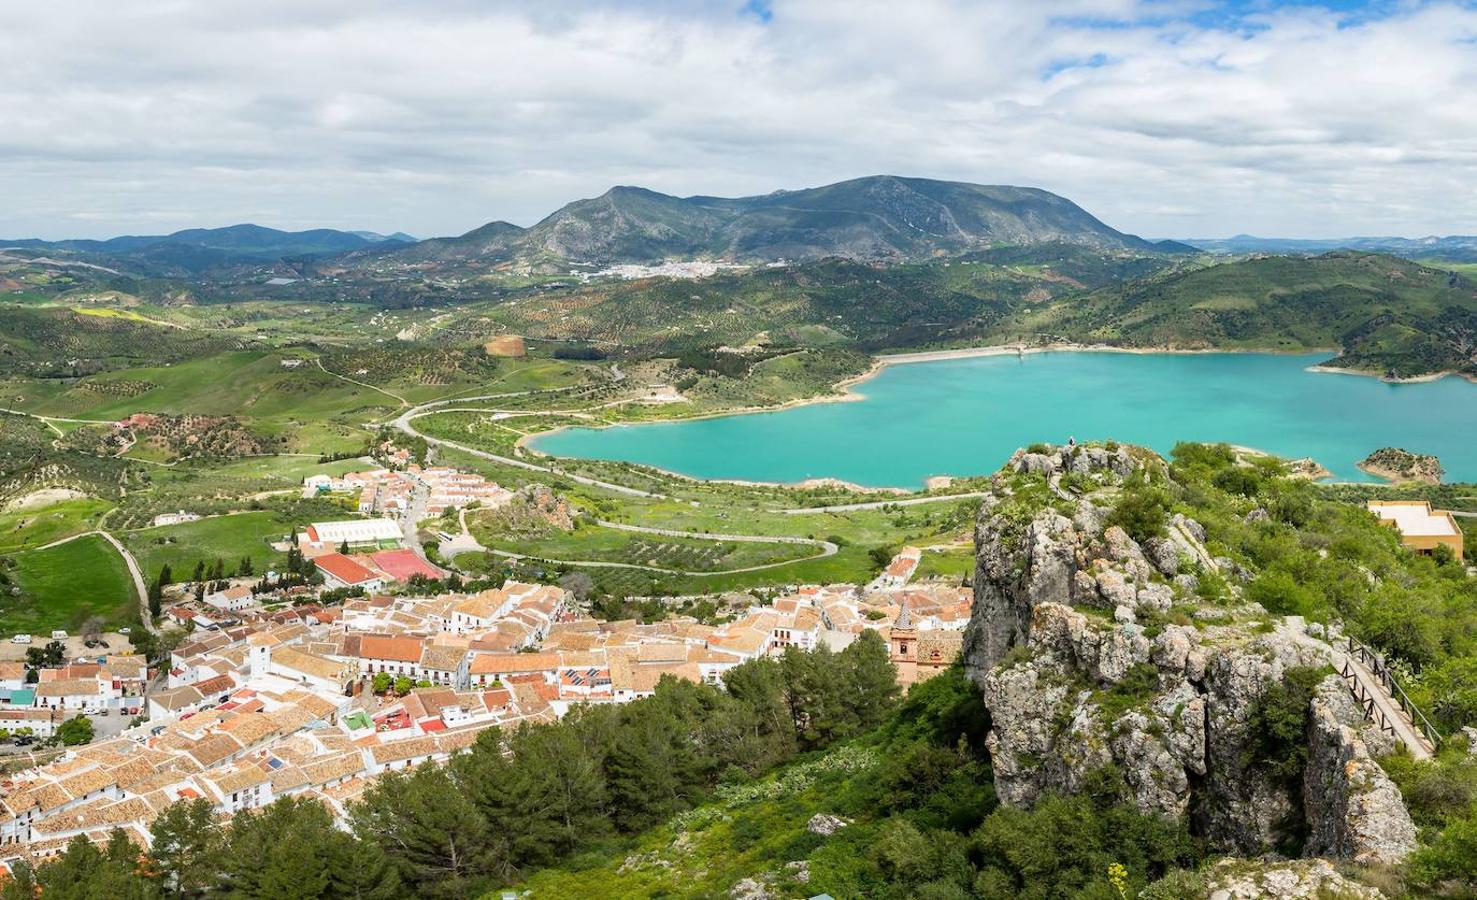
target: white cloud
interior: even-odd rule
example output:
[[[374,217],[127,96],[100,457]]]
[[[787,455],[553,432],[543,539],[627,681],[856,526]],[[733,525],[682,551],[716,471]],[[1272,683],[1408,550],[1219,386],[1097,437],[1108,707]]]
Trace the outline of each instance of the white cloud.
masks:
[[[1471,232],[1477,169],[1477,11],[1459,3],[1408,3],[1356,21],[1309,5],[1263,7],[1236,20],[1214,19],[1216,5],[1120,0],[1037,2],[775,0],[768,24],[733,3],[444,2],[244,0],[55,0],[7,7],[0,39],[0,236],[99,235],[251,221],[282,227],[332,226],[452,234],[500,217],[527,224],[566,202],[625,182],[680,194],[765,192],[881,172],[1040,186],[1070,197],[1116,227],[1155,236],[1254,233],[1310,236]]]

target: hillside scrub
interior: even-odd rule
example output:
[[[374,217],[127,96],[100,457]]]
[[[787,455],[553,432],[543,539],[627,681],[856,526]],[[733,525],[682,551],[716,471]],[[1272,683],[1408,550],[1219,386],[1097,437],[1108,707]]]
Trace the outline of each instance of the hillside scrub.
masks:
[[[1181,444],[1173,452],[1172,472],[1179,487],[1175,505],[1205,525],[1212,554],[1229,556],[1256,574],[1246,587],[1246,595],[1274,614],[1301,615],[1318,622],[1343,621],[1348,632],[1388,657],[1413,700],[1446,732],[1477,723],[1477,667],[1471,662],[1477,652],[1477,579],[1469,578],[1461,565],[1417,555],[1400,546],[1397,534],[1358,505],[1331,500],[1323,487],[1282,476],[1275,460],[1239,465],[1230,449]],[[1222,490],[1218,485],[1235,483],[1235,491]]]

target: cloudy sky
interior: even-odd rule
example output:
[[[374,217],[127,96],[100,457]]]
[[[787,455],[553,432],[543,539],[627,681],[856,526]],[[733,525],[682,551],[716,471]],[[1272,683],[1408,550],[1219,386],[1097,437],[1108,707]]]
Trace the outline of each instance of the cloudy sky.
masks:
[[[490,0],[50,0],[6,4],[0,29],[0,237],[110,236],[250,221],[285,228],[325,226],[431,235],[459,233],[496,218],[529,225],[565,202],[629,183],[677,194],[751,194],[883,173],[1038,186],[1066,195],[1115,227],[1150,236],[1477,234],[1477,3],[1139,0],[693,0],[497,2]]]

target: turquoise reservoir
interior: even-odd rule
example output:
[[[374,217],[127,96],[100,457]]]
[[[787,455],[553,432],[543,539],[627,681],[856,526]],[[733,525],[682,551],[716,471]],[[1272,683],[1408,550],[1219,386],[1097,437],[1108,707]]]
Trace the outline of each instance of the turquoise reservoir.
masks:
[[[1033,443],[1115,439],[1168,452],[1177,441],[1229,442],[1289,457],[1312,456],[1342,480],[1369,480],[1354,465],[1376,448],[1394,446],[1441,457],[1448,481],[1477,481],[1477,384],[1453,377],[1418,384],[1386,384],[1374,378],[1306,371],[1329,355],[1215,354],[1138,354],[1073,351],[957,359],[890,366],[855,389],[866,398],[857,402],[821,403],[774,412],[600,429],[570,429],[538,437],[532,446],[548,454],[637,462],[696,477],[786,482],[829,476],[868,486],[920,487],[929,475],[978,475],[996,470],[1016,448]]]

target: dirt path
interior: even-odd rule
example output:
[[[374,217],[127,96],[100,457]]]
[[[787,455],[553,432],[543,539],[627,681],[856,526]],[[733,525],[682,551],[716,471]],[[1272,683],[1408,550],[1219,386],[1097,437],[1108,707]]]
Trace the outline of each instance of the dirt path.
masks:
[[[356,380],[326,369],[319,358],[315,358],[314,361],[318,368],[326,374],[347,382],[378,392],[398,401],[402,406],[407,407],[411,406],[410,402],[398,395],[377,386]]]

